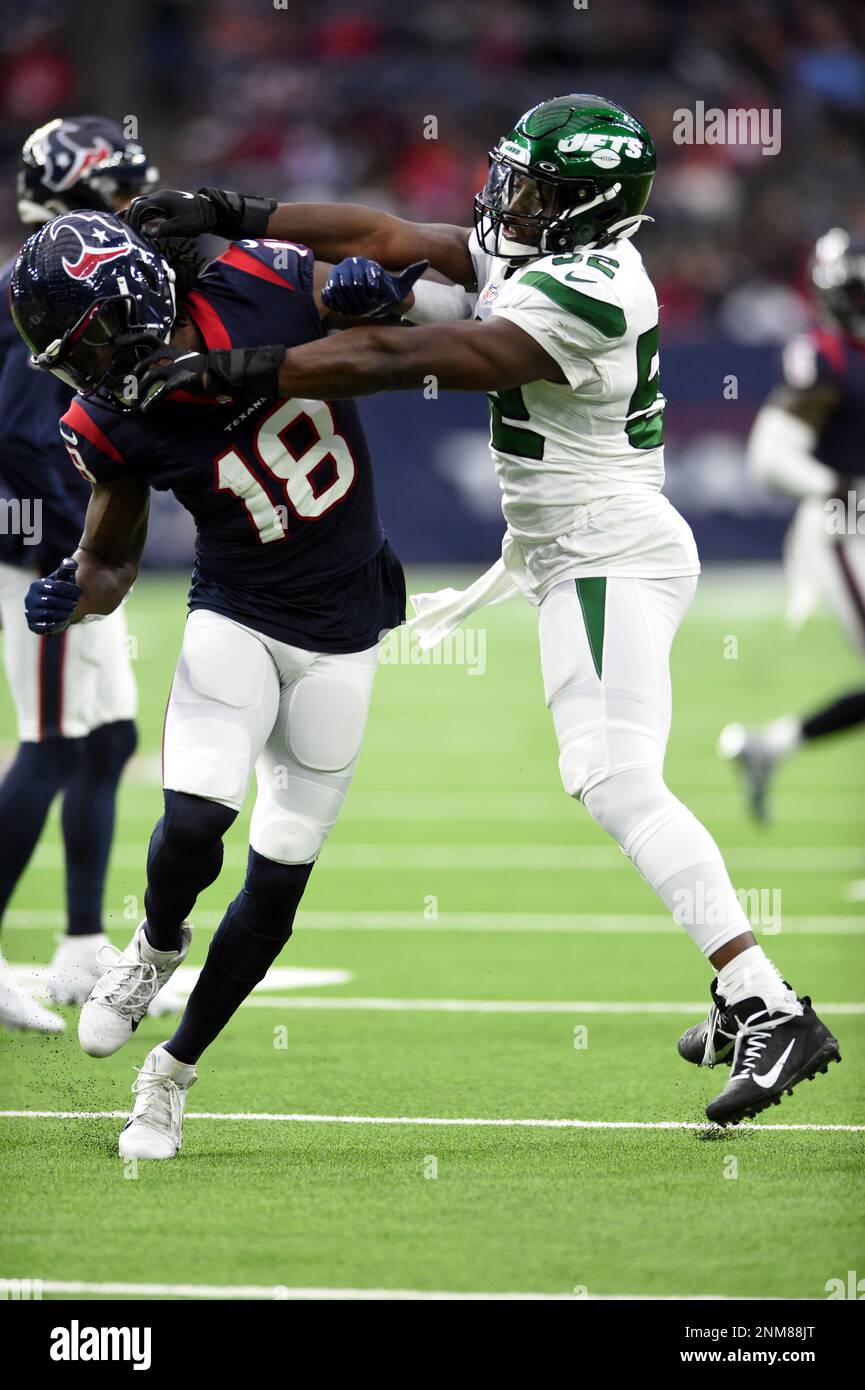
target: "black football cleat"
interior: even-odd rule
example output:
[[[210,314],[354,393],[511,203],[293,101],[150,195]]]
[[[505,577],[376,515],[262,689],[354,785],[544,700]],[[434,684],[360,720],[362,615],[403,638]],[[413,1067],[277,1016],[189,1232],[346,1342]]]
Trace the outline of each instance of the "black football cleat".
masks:
[[[726,1007],[723,997],[717,993],[717,976],[711,983],[712,1004],[707,1018],[687,1029],[678,1042],[678,1052],[683,1059],[697,1066],[712,1067],[719,1063],[731,1064],[737,1028],[737,1023]]]
[[[753,1117],[772,1104],[779,1104],[784,1091],[791,1094],[795,1085],[828,1070],[829,1061],[841,1061],[838,1042],[813,1011],[810,999],[804,997],[802,1014],[794,1014],[786,1010],[768,1011],[762,999],[750,998],[732,1006],[729,1011],[737,1028],[729,1079],[723,1090],[706,1107],[709,1121],[722,1126],[736,1124],[746,1117]]]

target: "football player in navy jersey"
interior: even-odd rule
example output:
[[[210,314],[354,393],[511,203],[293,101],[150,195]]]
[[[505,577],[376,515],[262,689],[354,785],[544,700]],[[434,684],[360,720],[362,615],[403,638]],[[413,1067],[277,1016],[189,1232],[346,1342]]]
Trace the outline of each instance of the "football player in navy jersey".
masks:
[[[865,236],[854,239],[843,229],[833,229],[818,241],[811,264],[811,282],[823,322],[788,343],[783,356],[783,380],[758,412],[749,441],[749,462],[756,476],[769,488],[797,499],[799,504],[785,543],[785,560],[791,588],[790,617],[801,621],[820,598],[826,603],[857,650],[865,655],[865,524],[859,511],[865,468],[862,452],[865,435]],[[774,770],[798,747],[865,723],[865,688],[848,691],[804,717],[789,712],[759,728],[731,724],[721,732],[720,752],[741,765],[750,809],[759,820],[768,818],[767,794]]]
[[[79,1040],[90,1055],[108,1056],[130,1039],[148,1005],[188,952],[192,932],[186,919],[198,895],[221,872],[223,836],[245,800],[253,769],[258,777],[246,879],[222,920],[176,1033],[149,1054],[135,1084],[134,1112],[119,1141],[122,1156],[169,1159],[180,1149],[183,1104],[200,1057],[287,942],[308,877],[341,808],[360,752],[381,636],[404,618],[405,590],[401,567],[385,538],[377,510],[369,455],[354,402],[248,396],[240,409],[230,403],[235,370],[249,346],[268,340],[274,353],[324,337],[328,315],[319,293],[329,271],[305,246],[247,236],[188,283],[189,262],[162,251],[108,214],[76,213],[56,219],[24,244],[10,283],[13,316],[37,363],[80,390],[60,424],[69,457],[93,488],[80,545],[54,574],[31,585],[26,604],[29,625],[53,638],[92,615],[115,612],[136,576],[145,536],[149,488],[170,489],[195,518],[198,537],[186,631],[169,699],[164,732],[164,813],[149,842],[144,919],[117,963],[97,982],[79,1018]],[[171,394],[146,416],[134,412],[137,360],[168,340],[175,351],[213,351],[226,373],[207,398]],[[245,230],[265,227],[270,203],[235,199]],[[230,224],[233,195],[225,195],[224,215]]]
[[[127,648],[125,621],[120,610],[102,622],[79,627],[55,641],[28,631],[22,602],[34,574],[51,572],[76,547],[91,489],[70,466],[55,424],[71,400],[70,387],[33,368],[8,311],[12,261],[0,273],[0,491],[31,531],[0,535],[0,612],[4,634],[4,662],[17,716],[20,747],[0,786],[0,921],[36,846],[54,797],[63,794],[61,819],[66,864],[67,928],[44,979],[49,997],[58,1004],[82,1003],[102,969],[98,957],[108,942],[101,925],[102,898],[113,829],[116,791],[121,773],[136,744],[136,690]],[[159,174],[144,150],[113,121],[96,115],[55,119],[33,132],[23,146],[18,176],[18,211],[23,223],[32,228],[76,207],[113,212],[155,182]],[[10,967],[0,960],[0,1023],[47,1032],[63,1030],[65,1020],[21,990]]]

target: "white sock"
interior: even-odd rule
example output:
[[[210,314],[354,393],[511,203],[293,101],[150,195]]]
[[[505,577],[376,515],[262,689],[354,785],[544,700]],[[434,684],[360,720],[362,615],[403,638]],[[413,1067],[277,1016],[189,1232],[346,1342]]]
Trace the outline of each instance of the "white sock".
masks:
[[[770,754],[778,758],[785,757],[799,745],[802,735],[801,722],[799,718],[790,713],[778,718],[767,725],[761,730],[761,736]]]
[[[770,1011],[782,1009],[802,1013],[802,1006],[797,1000],[795,994],[783,981],[777,969],[759,945],[755,944],[737,955],[718,971],[718,991],[729,1006],[755,996],[762,1000]]]

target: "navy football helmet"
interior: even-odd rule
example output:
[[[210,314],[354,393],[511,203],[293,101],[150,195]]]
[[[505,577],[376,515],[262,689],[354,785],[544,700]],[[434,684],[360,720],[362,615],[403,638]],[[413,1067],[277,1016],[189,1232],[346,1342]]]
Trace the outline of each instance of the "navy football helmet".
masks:
[[[31,350],[33,364],[50,372],[85,396],[98,392],[102,401],[128,410],[136,407],[133,369],[139,360],[153,351],[153,340],[167,341],[175,319],[174,273],[155,245],[134,232],[112,213],[73,212],[55,218],[26,240],[13,268],[10,290],[12,316],[19,333]],[[147,333],[151,341],[137,345],[128,339]]]
[[[83,208],[113,213],[117,208],[117,199],[127,201],[158,183],[159,173],[140,144],[127,138],[118,122],[99,116],[86,115],[50,121],[33,132],[24,144],[20,159],[17,190],[19,216],[26,224],[37,225],[65,212]]]
[[[865,341],[865,236],[852,236],[842,228],[833,228],[818,240],[810,265],[810,279],[818,300],[827,316],[839,327],[859,340]]]

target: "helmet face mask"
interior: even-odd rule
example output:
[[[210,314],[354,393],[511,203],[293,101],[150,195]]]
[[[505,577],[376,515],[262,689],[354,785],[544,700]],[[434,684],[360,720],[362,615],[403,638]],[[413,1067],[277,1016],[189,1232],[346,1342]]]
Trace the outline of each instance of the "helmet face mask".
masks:
[[[128,382],[138,361],[152,349],[149,344],[139,347],[129,344],[119,348],[113,346],[118,337],[135,331],[134,304],[128,297],[119,296],[97,301],[85,311],[80,320],[44,350],[31,358],[33,365],[50,372],[83,396],[108,393],[121,407],[130,408],[134,403],[128,392]]]
[[[483,251],[513,261],[557,252],[566,253],[583,246],[601,246],[618,236],[630,236],[641,220],[655,172],[654,149],[648,132],[630,113],[598,96],[578,94],[546,101],[526,112],[490,154],[490,167],[485,186],[475,199],[475,229]]]
[[[153,244],[135,234],[115,216],[96,213],[70,213],[56,218],[28,239],[15,263],[10,288],[12,316],[19,333],[30,349],[34,365],[53,374],[84,396],[98,393],[100,401],[114,409],[134,410],[138,403],[129,381],[139,360],[153,350],[153,341],[168,341],[176,315],[173,271]],[[139,334],[141,341],[116,344],[119,337]]]

